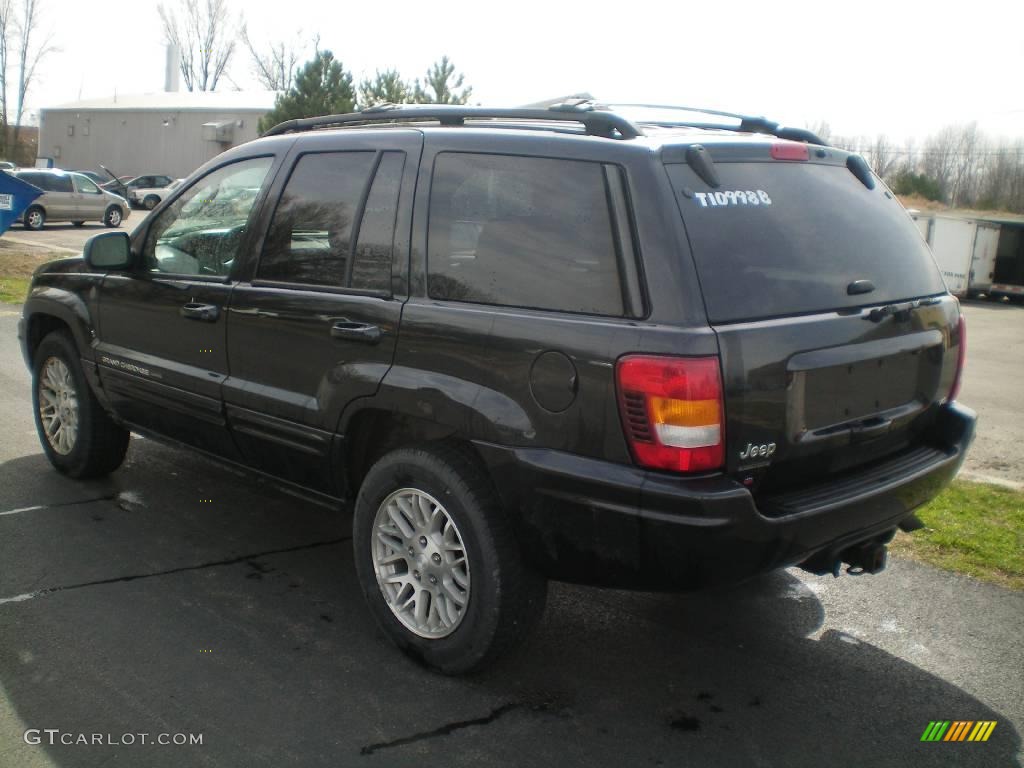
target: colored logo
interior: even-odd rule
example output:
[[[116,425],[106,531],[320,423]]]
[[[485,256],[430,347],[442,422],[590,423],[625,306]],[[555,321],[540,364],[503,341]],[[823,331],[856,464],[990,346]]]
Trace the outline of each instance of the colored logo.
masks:
[[[939,741],[956,742],[970,741],[975,742],[987,741],[995,728],[997,721],[930,721],[919,740],[927,742],[935,742]]]

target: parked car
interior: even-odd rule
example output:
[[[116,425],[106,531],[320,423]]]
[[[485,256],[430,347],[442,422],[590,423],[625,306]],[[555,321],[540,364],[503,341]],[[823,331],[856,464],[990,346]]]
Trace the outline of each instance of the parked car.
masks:
[[[161,201],[165,197],[178,187],[183,181],[183,179],[172,180],[168,185],[161,187],[129,187],[129,202],[135,206],[139,206],[148,210],[154,209]]]
[[[860,157],[823,144],[815,135],[751,117],[714,129],[685,122],[642,123],[583,102],[545,110],[468,107],[392,107],[285,123],[203,165],[134,234],[106,233],[89,240],[82,257],[53,262],[35,272],[19,332],[33,380],[34,412],[43,449],[55,468],[77,479],[107,474],[121,465],[133,431],[186,445],[353,508],[353,562],[369,609],[385,633],[408,654],[448,674],[479,668],[522,638],[543,609],[547,578],[667,590],[730,582],[796,563],[815,573],[879,572],[894,532],[921,527],[914,513],[956,475],[972,438],[976,415],[957,402],[966,346],[963,318],[906,211]]]
[[[20,179],[37,187],[45,193],[29,206],[19,220],[28,229],[42,229],[47,221],[70,221],[76,226],[81,226],[87,221],[99,221],[112,228],[120,227],[122,223],[130,214],[130,206],[125,199],[102,189],[86,176],[80,173],[46,169],[22,169],[12,173]]]
[[[118,177],[116,181],[112,179],[107,182],[106,188],[117,193],[131,201],[133,191],[142,188],[165,188],[172,183],[173,179],[165,175],[155,175],[151,174],[131,177]]]

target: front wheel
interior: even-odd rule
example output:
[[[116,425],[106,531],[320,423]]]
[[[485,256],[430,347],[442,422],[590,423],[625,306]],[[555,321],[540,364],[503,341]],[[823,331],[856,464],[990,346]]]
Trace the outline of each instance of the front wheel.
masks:
[[[66,332],[56,331],[44,337],[35,354],[33,372],[33,403],[37,430],[43,449],[52,465],[61,472],[75,478],[83,479],[108,474],[120,466],[126,453],[130,436],[129,432],[116,424],[103,409],[86,381],[74,341]]]
[[[415,659],[448,675],[478,670],[521,641],[540,616],[546,596],[546,581],[523,562],[512,528],[473,452],[462,446],[444,445],[396,450],[379,460],[365,477],[356,502],[353,534],[355,563],[362,590],[375,620],[396,645]]]
[[[110,206],[106,211],[104,217],[104,223],[107,227],[112,228],[120,227],[123,219],[123,215],[121,209],[116,206]]]
[[[143,207],[147,210],[152,210],[160,203],[160,198],[155,195],[149,195],[144,198],[143,203]]]

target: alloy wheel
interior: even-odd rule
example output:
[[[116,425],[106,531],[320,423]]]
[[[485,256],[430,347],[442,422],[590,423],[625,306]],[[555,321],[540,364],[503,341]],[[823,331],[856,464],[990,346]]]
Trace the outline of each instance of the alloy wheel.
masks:
[[[74,448],[77,440],[79,419],[79,410],[77,392],[70,370],[63,360],[56,357],[49,357],[45,362],[40,373],[38,389],[38,404],[40,417],[46,439],[53,450],[61,455],[69,455]]]
[[[380,504],[374,520],[371,554],[379,587],[394,615],[406,628],[419,636],[432,639],[442,638],[455,631],[465,614],[470,598],[470,572],[467,553],[457,526],[443,505],[430,495],[418,489],[404,488],[392,493]]]

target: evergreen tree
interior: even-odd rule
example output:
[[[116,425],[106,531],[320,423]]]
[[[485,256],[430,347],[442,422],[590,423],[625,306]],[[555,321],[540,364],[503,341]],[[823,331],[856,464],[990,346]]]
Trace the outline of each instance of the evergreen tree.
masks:
[[[281,122],[292,119],[351,112],[355,106],[355,96],[352,75],[346,71],[329,50],[320,50],[312,60],[305,64],[297,74],[291,88],[276,98],[274,109],[260,120],[259,128],[261,132]]]
[[[385,103],[401,104],[411,102],[414,88],[404,81],[397,70],[390,69],[382,72],[378,70],[373,80],[367,78],[363,80],[359,87],[359,108],[363,109]]]
[[[431,67],[426,74],[425,82],[421,85],[420,80],[416,81],[411,100],[415,103],[454,104],[466,104],[471,96],[472,88],[467,86],[463,89],[464,75],[460,73],[456,75],[454,65],[447,56],[443,57]]]

